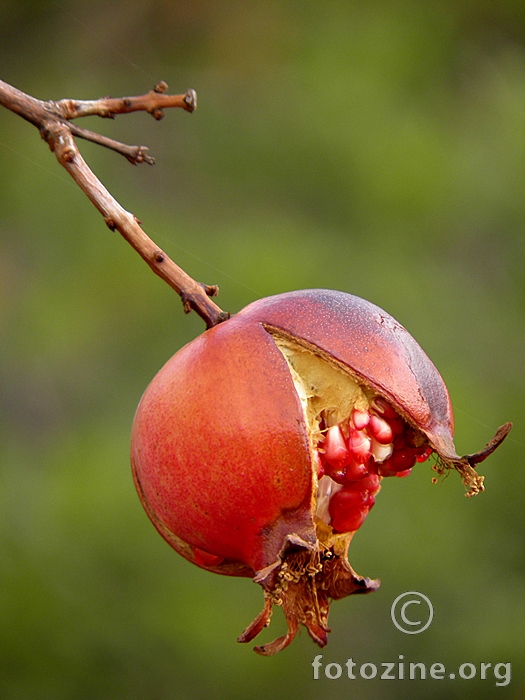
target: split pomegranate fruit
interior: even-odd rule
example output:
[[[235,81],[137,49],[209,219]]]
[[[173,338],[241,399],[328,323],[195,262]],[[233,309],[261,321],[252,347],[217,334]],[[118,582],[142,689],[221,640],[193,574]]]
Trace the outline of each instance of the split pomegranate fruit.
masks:
[[[302,623],[319,646],[327,644],[329,601],[375,590],[380,582],[357,575],[346,558],[350,541],[371,511],[384,477],[406,477],[414,466],[434,454],[434,469],[440,474],[453,467],[461,474],[469,496],[483,490],[483,479],[474,468],[502,442],[512,424],[505,424],[482,452],[459,457],[453,443],[453,413],[447,389],[437,369],[411,335],[385,311],[356,296],[328,290],[309,290],[283,294],[256,301],[227,321],[210,329],[176,353],[158,373],[141,399],[133,425],[131,453],[134,481],[146,512],[161,535],[185,558],[210,572],[251,577],[265,590],[263,610],[238,639],[248,643],[269,624],[273,605],[282,606],[289,628],[285,635],[255,650],[269,656],[289,645]]]

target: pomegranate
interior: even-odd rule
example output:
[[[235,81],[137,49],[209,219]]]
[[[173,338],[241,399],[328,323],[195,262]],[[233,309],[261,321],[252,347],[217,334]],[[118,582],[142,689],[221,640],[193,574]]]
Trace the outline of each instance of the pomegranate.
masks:
[[[453,443],[453,412],[445,384],[431,361],[407,331],[386,312],[361,298],[335,291],[309,289],[258,300],[227,321],[212,328],[177,352],[154,378],[141,399],[133,425],[131,454],[134,480],[144,508],[160,534],[182,556],[206,570],[227,575],[251,577],[264,588],[264,608],[238,640],[250,642],[269,623],[273,605],[282,606],[289,628],[285,635],[254,650],[269,656],[289,645],[302,623],[319,646],[327,644],[329,601],[377,589],[379,581],[357,575],[346,558],[350,541],[373,507],[384,477],[406,477],[415,465],[434,455],[434,470],[440,474],[453,467],[461,474],[469,496],[483,490],[483,478],[474,469],[504,438],[512,425],[506,423],[482,452],[459,457]]]

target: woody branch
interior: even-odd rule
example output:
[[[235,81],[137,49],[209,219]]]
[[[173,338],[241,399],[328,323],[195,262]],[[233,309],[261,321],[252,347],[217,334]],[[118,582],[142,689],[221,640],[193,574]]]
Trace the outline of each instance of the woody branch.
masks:
[[[167,95],[167,84],[161,81],[149,92],[141,96],[118,98],[108,97],[93,101],[65,99],[58,101],[41,101],[0,80],[0,103],[37,127],[60,163],[68,172],[98,210],[111,230],[117,230],[139,254],[156,274],[166,282],[181,296],[186,314],[193,309],[206,323],[209,328],[227,319],[230,315],[222,310],[209,298],[218,294],[218,287],[205,285],[193,279],[162,251],[143,230],[137,218],[121,206],[98,179],[81,155],[75,140],[75,136],[89,140],[122,154],[133,164],[144,162],[151,164],[155,162],[144,146],[129,146],[78,126],[70,120],[89,115],[97,115],[106,118],[135,111],[146,111],[157,119],[162,119],[165,108],[178,107],[192,113],[196,108],[196,94],[192,89],[183,95]]]

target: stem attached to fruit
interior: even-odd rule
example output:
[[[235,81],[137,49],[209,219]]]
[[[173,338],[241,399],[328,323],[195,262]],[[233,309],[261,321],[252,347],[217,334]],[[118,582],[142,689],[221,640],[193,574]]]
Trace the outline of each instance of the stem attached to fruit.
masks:
[[[14,112],[36,126],[55,154],[59,163],[64,167],[102,215],[111,230],[117,230],[145,261],[151,269],[180,295],[186,314],[193,309],[205,322],[208,329],[229,318],[229,313],[222,310],[209,298],[218,295],[218,287],[205,285],[193,279],[170,259],[149,237],[143,230],[138,219],[122,207],[102,184],[81,156],[73,136],[80,137],[111,149],[125,156],[132,164],[145,163],[154,164],[154,160],[143,146],[130,146],[74,125],[70,120],[81,116],[96,115],[107,118],[135,111],[146,111],[159,121],[164,115],[163,108],[178,107],[192,113],[196,108],[197,100],[195,91],[190,90],[184,95],[166,95],[167,84],[161,81],[149,92],[142,96],[82,101],[68,99],[57,101],[41,101],[0,80],[0,104]]]
[[[465,494],[468,498],[474,496],[484,491],[484,476],[479,475],[476,470],[476,465],[482,462],[489,457],[507,436],[512,427],[512,423],[508,422],[499,427],[494,436],[483,449],[476,453],[468,454],[456,459],[447,460],[438,458],[438,462],[433,468],[441,477],[449,469],[455,468],[460,474],[463,483],[467,490]]]

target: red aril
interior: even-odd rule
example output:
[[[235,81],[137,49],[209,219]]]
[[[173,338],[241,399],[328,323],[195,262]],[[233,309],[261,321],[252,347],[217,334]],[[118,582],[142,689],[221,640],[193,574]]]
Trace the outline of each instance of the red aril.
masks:
[[[353,409],[351,416],[353,425],[355,429],[360,431],[367,427],[370,421],[370,414],[367,410],[363,410]]]
[[[341,533],[355,531],[361,527],[365,520],[369,512],[370,506],[363,502],[359,506],[353,503],[354,499],[345,497],[355,495],[354,491],[341,490],[332,497],[330,504],[331,525],[334,531]]]
[[[370,416],[369,428],[371,436],[378,442],[383,445],[386,445],[391,443],[393,439],[393,432],[389,423],[383,418],[374,414]]]
[[[369,468],[367,463],[352,462],[346,467],[345,478],[345,482],[355,482],[364,478],[369,475]]]
[[[325,460],[333,467],[338,468],[343,467],[348,465],[351,459],[351,454],[346,444],[341,430],[338,424],[328,429],[326,433],[323,445]]]
[[[283,606],[289,632],[272,643],[255,648],[260,654],[271,655],[288,645],[302,623],[319,646],[327,644],[329,601],[375,590],[380,583],[357,575],[346,558],[350,541],[372,507],[383,475],[402,475],[422,457],[434,452],[437,472],[456,468],[471,496],[483,489],[483,479],[475,470],[476,464],[486,458],[506,436],[511,424],[502,427],[486,448],[479,453],[460,457],[454,448],[452,409],[446,388],[437,370],[414,339],[393,318],[373,304],[352,295],[324,290],[311,290],[284,294],[255,302],[230,319],[206,331],[171,358],[152,381],[138,407],[133,427],[131,452],[135,483],[145,509],[160,534],[185,558],[207,570],[233,576],[250,576],[264,588],[264,609],[238,640],[247,643],[268,625],[273,605]]]
[[[348,441],[348,448],[353,459],[358,462],[365,462],[371,457],[371,438],[364,429],[358,430],[350,427]]]

